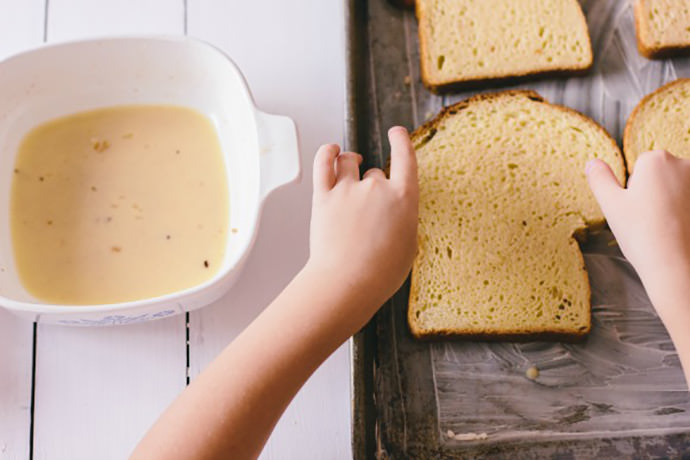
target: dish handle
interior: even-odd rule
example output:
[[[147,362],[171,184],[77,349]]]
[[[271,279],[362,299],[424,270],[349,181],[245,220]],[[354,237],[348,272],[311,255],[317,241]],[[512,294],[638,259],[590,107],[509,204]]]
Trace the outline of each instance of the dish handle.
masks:
[[[285,116],[275,115],[257,111],[256,115],[260,157],[260,194],[262,200],[273,191],[282,186],[300,179],[301,175],[301,168],[296,126],[293,120]]]

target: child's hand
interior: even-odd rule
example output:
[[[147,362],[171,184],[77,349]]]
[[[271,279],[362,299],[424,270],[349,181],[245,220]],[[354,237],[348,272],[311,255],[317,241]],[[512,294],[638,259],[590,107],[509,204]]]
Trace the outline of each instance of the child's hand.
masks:
[[[221,354],[185,391],[166,412],[140,443],[132,458],[150,459],[185,458],[256,458],[284,409],[312,372],[345,340],[369,320],[376,310],[403,282],[409,271],[415,254],[418,196],[416,157],[405,128],[396,127],[388,131],[391,145],[391,178],[387,180],[381,169],[371,169],[360,181],[359,174],[360,155],[340,152],[336,145],[320,147],[314,162],[314,194],[311,227],[311,256],[305,267],[282,292]]]
[[[418,208],[418,190],[416,157],[407,132],[403,127],[395,127],[388,130],[391,149],[390,179],[379,169],[369,169],[360,181],[359,165],[362,159],[357,153],[341,152],[337,145],[324,145],[317,152],[314,163],[314,188],[310,243],[310,257],[307,267],[320,274],[324,283],[337,283],[370,296],[373,302],[365,302],[378,307],[400,287],[409,273],[416,249],[416,235]],[[365,320],[373,314],[374,310],[360,312]],[[370,310],[371,306],[361,307]]]
[[[590,185],[625,256],[635,268],[661,318],[669,329],[676,323],[690,316],[690,251],[690,160],[679,159],[664,151],[654,151],[643,154],[635,164],[634,174],[630,178],[627,189],[622,188],[607,165],[598,159],[587,163],[586,171]]]

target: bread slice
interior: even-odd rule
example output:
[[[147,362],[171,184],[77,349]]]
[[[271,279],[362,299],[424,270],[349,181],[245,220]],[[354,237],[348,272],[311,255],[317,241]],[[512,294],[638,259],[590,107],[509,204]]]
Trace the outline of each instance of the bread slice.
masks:
[[[416,0],[416,13],[419,23],[419,35],[422,79],[425,85],[435,91],[450,87],[467,86],[473,82],[497,79],[507,79],[539,74],[581,73],[592,66],[592,53],[587,23],[577,0]]]
[[[625,157],[629,173],[632,173],[636,161],[640,154],[650,150],[664,149],[681,158],[690,158],[690,79],[679,79],[660,88],[642,99],[635,108],[626,123],[623,140]]]
[[[644,56],[651,59],[659,59],[677,55],[690,53],[690,0],[636,0],[634,10],[638,50]]]
[[[621,153],[613,139],[592,120],[570,109],[550,104],[533,91],[508,91],[492,94],[481,94],[444,109],[437,117],[414,132],[412,136],[419,164],[420,199],[417,255],[413,266],[409,299],[408,321],[412,334],[419,338],[447,336],[487,339],[575,339],[590,331],[590,289],[582,255],[574,235],[589,227],[603,225],[604,217],[586,182],[584,168],[588,159],[599,158],[610,164],[621,183],[625,181],[625,169]]]

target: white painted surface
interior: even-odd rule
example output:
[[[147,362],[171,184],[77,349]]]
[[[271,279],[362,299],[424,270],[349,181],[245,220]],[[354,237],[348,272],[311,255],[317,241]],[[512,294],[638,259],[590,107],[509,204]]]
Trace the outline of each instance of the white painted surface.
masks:
[[[165,407],[185,385],[186,350],[184,317],[179,316],[163,321],[105,329],[72,329],[39,325],[37,336],[34,419],[34,458],[49,459],[125,458],[148,427]],[[126,0],[109,1],[73,0],[53,0],[48,3],[47,40],[51,42],[114,34],[153,33],[183,33],[184,10],[182,2]]]
[[[169,0],[47,0],[48,14],[47,35],[48,41],[61,41],[112,35],[153,34],[181,34],[184,30],[184,0],[173,1]]]
[[[15,0],[0,0],[0,59],[37,45],[43,41],[44,35],[45,0],[25,0],[18,2]]]
[[[32,353],[33,327],[31,323],[20,319],[3,310],[0,310],[0,459],[17,459],[28,458],[31,416]]]
[[[155,419],[185,386],[185,337],[184,316],[149,323],[103,328],[72,328],[39,325],[37,333],[36,376],[34,419],[34,459],[124,459]]]
[[[48,10],[47,37],[49,42],[118,34],[182,34],[185,28],[185,7],[189,34],[206,40],[226,51],[242,68],[260,109],[290,116],[298,123],[304,180],[299,186],[289,186],[270,196],[265,207],[257,242],[237,286],[221,301],[191,315],[190,340],[191,375],[195,376],[258,314],[294,275],[307,258],[311,163],[315,150],[321,143],[342,141],[344,119],[344,44],[343,2],[314,0],[288,2],[281,0],[175,0],[0,0],[0,57],[40,43],[43,38],[46,5]],[[184,316],[155,322],[106,329],[79,329],[39,326],[37,334],[33,453],[35,458],[59,459],[124,458],[156,417],[186,384],[186,357]],[[285,413],[263,453],[263,458],[350,458],[350,428],[349,349],[344,345],[317,371]],[[29,459],[32,326],[0,312],[0,459]]]
[[[33,327],[31,323],[23,321],[0,309],[0,459],[19,459],[28,458],[31,416],[32,357],[33,335]],[[13,0],[0,0],[0,59],[41,43],[43,39],[44,0],[27,0],[20,2]]]
[[[308,256],[308,234],[311,194],[311,176],[313,156],[320,143],[342,142],[345,80],[344,35],[344,2],[316,0],[292,1],[257,0],[252,2],[237,0],[204,0],[188,2],[188,34],[209,41],[224,50],[243,71],[260,109],[289,116],[297,122],[302,156],[303,181],[300,185],[288,186],[269,197],[265,207],[257,241],[243,274],[229,295],[213,305],[191,314],[191,375],[195,376],[274,298],[300,268]],[[350,446],[349,349],[344,345],[319,369],[288,408],[262,454],[263,459],[339,459],[351,457]]]

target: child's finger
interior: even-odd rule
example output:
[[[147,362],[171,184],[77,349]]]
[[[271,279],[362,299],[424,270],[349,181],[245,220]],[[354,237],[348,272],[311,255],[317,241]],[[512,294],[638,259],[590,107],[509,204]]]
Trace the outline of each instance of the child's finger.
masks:
[[[336,170],[336,181],[348,180],[357,181],[359,180],[359,166],[362,162],[363,159],[361,155],[351,152],[343,152],[338,155]]]
[[[627,181],[627,188],[630,189],[637,180],[636,177],[642,174],[647,175],[653,173],[665,175],[665,165],[677,170],[681,167],[679,163],[686,161],[677,157],[665,150],[658,149],[644,152],[639,155],[634,165],[634,169]]]
[[[585,170],[590,187],[602,210],[607,217],[609,212],[616,208],[616,204],[623,189],[607,163],[599,159],[595,159],[587,162]]]
[[[369,178],[373,178],[386,179],[385,173],[381,169],[377,168],[371,168],[364,173],[363,177],[364,179]]]
[[[341,150],[337,144],[327,144],[321,146],[318,150],[315,156],[313,170],[313,185],[315,191],[328,191],[334,186],[336,181],[335,164],[335,160]]]
[[[411,142],[407,130],[403,127],[397,126],[392,128],[388,131],[388,135],[391,146],[391,157],[390,176],[391,180],[405,187],[411,187],[415,189],[418,187],[417,178],[417,164],[415,152]]]

